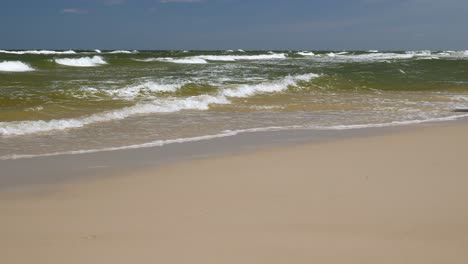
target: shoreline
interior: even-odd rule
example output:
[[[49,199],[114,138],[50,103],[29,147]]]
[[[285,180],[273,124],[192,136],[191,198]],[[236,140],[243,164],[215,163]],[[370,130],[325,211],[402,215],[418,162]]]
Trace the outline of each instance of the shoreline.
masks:
[[[0,192],[0,252],[6,263],[146,263],[150,262],[173,263],[312,263],[466,263],[468,259],[468,218],[466,165],[463,146],[468,145],[468,124],[461,122],[420,125],[402,130],[347,136],[326,141],[281,145],[225,155],[212,155],[171,163],[158,167],[143,167],[134,170],[113,172],[112,177],[94,177],[88,180],[45,184],[29,190]]]
[[[36,156],[24,158],[0,160],[0,192],[5,189],[18,188],[44,184],[49,184],[97,178],[118,173],[122,171],[131,172],[135,170],[153,169],[174,163],[197,159],[210,158],[250,152],[259,150],[305,144],[315,144],[352,138],[369,137],[415,129],[426,126],[437,126],[445,124],[459,124],[468,123],[468,118],[464,117],[449,121],[436,121],[405,125],[367,127],[347,129],[326,129],[322,130],[308,129],[286,129],[267,131],[254,131],[239,133],[229,136],[224,136],[192,141],[183,141],[165,145],[136,148],[126,148],[108,151],[102,151],[68,154]]]

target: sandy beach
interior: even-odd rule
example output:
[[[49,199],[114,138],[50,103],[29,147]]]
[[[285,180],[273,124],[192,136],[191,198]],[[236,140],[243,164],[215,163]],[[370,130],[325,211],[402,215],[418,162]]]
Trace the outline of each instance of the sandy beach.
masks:
[[[5,264],[42,263],[204,263],[414,263],[468,263],[468,182],[465,152],[468,145],[468,124],[454,123],[420,125],[397,132],[363,137],[344,138],[320,143],[299,144],[268,148],[257,151],[183,161],[157,167],[136,170],[76,181],[37,185],[28,188],[0,192],[0,262]]]

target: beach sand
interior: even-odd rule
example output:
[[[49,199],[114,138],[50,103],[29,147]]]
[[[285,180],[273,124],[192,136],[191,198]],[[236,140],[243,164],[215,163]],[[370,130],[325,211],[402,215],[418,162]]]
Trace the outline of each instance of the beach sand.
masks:
[[[154,169],[149,168],[78,181],[49,184],[18,190],[0,192],[0,264],[40,263],[113,263],[217,263],[373,263],[468,263],[468,161],[465,155],[468,145],[468,124],[446,123],[435,125],[421,125],[398,132],[365,137],[339,139],[329,142],[274,147],[240,154],[225,155],[164,165]]]

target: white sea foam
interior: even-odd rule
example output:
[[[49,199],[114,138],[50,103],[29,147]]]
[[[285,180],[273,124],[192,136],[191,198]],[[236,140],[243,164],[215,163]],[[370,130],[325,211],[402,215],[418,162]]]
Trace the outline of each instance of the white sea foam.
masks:
[[[349,130],[356,129],[377,128],[407,125],[434,122],[439,122],[455,120],[461,118],[468,117],[468,114],[463,114],[459,115],[454,115],[446,117],[436,118],[421,120],[415,120],[397,121],[385,123],[366,124],[323,126],[303,126],[263,127],[246,129],[232,130],[226,130],[216,134],[193,137],[162,140],[158,140],[145,143],[107,148],[67,151],[41,154],[16,154],[0,156],[0,160],[5,160],[52,156],[65,155],[72,155],[81,154],[122,150],[155,147],[179,143],[193,142],[213,139],[234,136],[244,133],[250,133],[270,131],[299,130]]]
[[[445,117],[439,117],[423,119],[396,121],[385,123],[375,123],[363,124],[345,125],[323,126],[316,126],[312,128],[318,129],[327,130],[347,130],[351,129],[374,128],[387,127],[394,126],[398,126],[416,124],[426,123],[433,122],[439,122],[456,120],[462,118],[468,117],[468,114],[462,114],[458,115],[454,115]]]
[[[95,56],[93,57],[70,58],[65,58],[55,59],[55,62],[62,65],[78,67],[92,67],[107,64],[107,62],[100,56]]]
[[[149,93],[166,92],[173,92],[181,88],[186,82],[170,83],[161,83],[153,81],[145,81],[138,84],[116,89],[97,89],[93,87],[81,87],[80,90],[84,91],[92,95],[101,94],[106,94],[113,97],[118,97],[119,99],[123,99],[132,100],[139,96],[145,95],[147,98]]]
[[[26,54],[40,54],[44,55],[61,54],[76,54],[76,52],[72,50],[62,51],[44,50],[34,50],[16,51],[4,50],[0,50],[0,53],[13,54],[19,54],[17,55]]]
[[[408,53],[404,54],[392,53],[372,53],[353,55],[345,55],[347,54],[342,55],[333,53],[328,53],[327,56],[337,60],[341,60],[362,61],[366,61],[387,60],[410,59],[416,57],[414,56],[418,56],[416,54]]]
[[[285,53],[276,54],[271,54],[249,55],[201,55],[189,57],[178,57],[155,58],[137,59],[133,60],[144,62],[151,62],[158,61],[175,63],[184,64],[205,64],[209,61],[230,61],[228,62],[243,60],[264,60],[281,59],[285,59],[286,57]]]
[[[99,113],[84,117],[78,118],[62,119],[58,119],[46,121],[41,120],[35,121],[0,122],[0,135],[7,136],[22,135],[55,130],[61,130],[73,128],[77,128],[96,123],[124,119],[128,117],[141,114],[160,113],[174,112],[182,110],[207,110],[211,104],[226,104],[231,103],[223,96],[199,95],[181,99],[179,98],[157,99],[151,102],[145,103],[140,103],[133,106],[123,108],[117,110]]]
[[[23,72],[34,71],[34,69],[30,66],[27,64],[20,61],[2,61],[4,62],[0,62],[0,71],[7,72]]]
[[[102,51],[98,49],[96,49],[95,52],[98,53],[102,53]]]
[[[315,53],[307,51],[303,51],[301,52],[296,53],[303,56],[315,56]]]
[[[139,61],[147,61],[145,62],[155,61],[170,62],[180,64],[205,64],[209,63],[205,60],[200,58],[194,57],[185,57],[181,58],[153,58],[141,60]]]
[[[296,86],[298,81],[308,81],[313,78],[319,77],[318,74],[311,73],[309,74],[300,75],[294,76],[288,76],[278,81],[268,82],[258,84],[250,85],[242,85],[236,88],[229,88],[222,91],[223,95],[230,97],[246,97],[254,95],[254,94],[263,93],[279,92],[288,89],[289,86]]]
[[[195,56],[191,58],[196,58],[211,61],[228,61],[249,60],[264,60],[281,59],[285,59],[286,55],[284,53],[281,53],[277,54],[271,54],[249,55],[205,55]]]
[[[346,52],[335,53],[331,52],[320,57],[325,58],[341,61],[351,61],[355,62],[364,61],[378,61],[395,60],[416,59],[421,60],[444,59],[468,59],[468,52],[464,51],[455,51],[433,52],[429,50],[422,50],[420,51],[406,51],[405,53],[401,53],[387,52],[387,53],[375,51],[368,51],[368,53],[362,54],[350,54]]]
[[[108,52],[111,54],[128,54],[137,53],[137,51],[136,50],[132,51],[124,50],[116,50]]]

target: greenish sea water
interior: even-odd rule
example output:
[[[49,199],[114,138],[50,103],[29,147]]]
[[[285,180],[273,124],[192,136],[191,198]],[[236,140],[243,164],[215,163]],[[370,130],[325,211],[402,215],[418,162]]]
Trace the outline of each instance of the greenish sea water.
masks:
[[[0,50],[0,158],[5,159],[57,153],[71,153],[151,146],[230,135],[253,131],[287,129],[345,129],[408,124],[453,119],[466,115],[452,110],[468,108],[468,51],[241,51],[101,51],[97,50],[41,51],[16,51]]]

